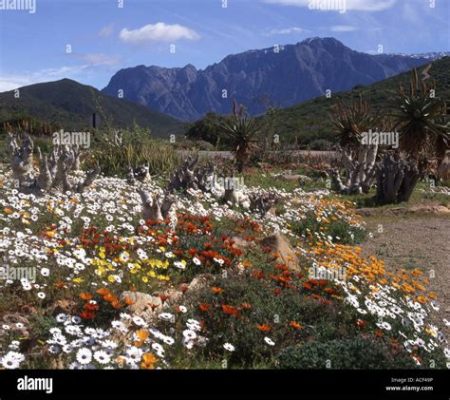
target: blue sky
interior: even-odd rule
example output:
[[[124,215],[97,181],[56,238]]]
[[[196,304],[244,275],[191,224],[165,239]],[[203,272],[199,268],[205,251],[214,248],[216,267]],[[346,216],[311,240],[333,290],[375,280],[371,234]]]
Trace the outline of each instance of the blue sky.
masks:
[[[35,0],[35,10],[32,0],[0,0],[0,92],[29,84],[55,80],[66,77],[102,89],[118,69],[144,64],[171,67],[192,64],[199,68],[218,62],[227,55],[253,49],[266,48],[278,44],[292,44],[313,36],[334,37],[355,50],[375,53],[380,43],[386,53],[398,52],[409,53],[450,50],[449,13],[449,0]],[[10,1],[29,5],[27,10],[5,9]],[[331,8],[324,11],[321,6]]]

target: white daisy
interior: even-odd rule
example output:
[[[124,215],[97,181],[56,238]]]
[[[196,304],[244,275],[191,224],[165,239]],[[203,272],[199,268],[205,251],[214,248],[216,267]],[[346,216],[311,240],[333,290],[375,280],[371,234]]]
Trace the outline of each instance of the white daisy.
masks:
[[[134,346],[127,349],[126,353],[129,359],[134,363],[140,361],[142,357],[143,352],[144,351]]]
[[[194,264],[198,266],[201,265],[201,260],[196,257],[195,257],[191,260],[195,263]]]
[[[268,345],[273,346],[275,345],[275,342],[271,339],[269,337],[265,337],[264,340]]]
[[[174,315],[170,313],[160,313],[158,317],[163,320],[170,321],[174,321],[175,319]]]
[[[163,342],[169,345],[173,345],[175,342],[175,341],[172,337],[166,336],[162,338]]]
[[[80,364],[85,365],[90,363],[92,359],[92,353],[90,349],[86,348],[82,348],[80,349],[79,349],[76,356],[77,360]]]
[[[67,315],[63,313],[61,313],[56,316],[56,321],[60,323],[62,323],[66,321],[67,319]]]
[[[445,357],[449,359],[450,359],[450,348],[445,348],[444,351]]]
[[[225,343],[223,346],[225,350],[232,352],[236,349],[235,348],[232,344],[228,343]]]
[[[145,326],[147,325],[145,321],[143,320],[144,319],[138,316],[134,316],[133,318],[133,322],[138,326]]]
[[[101,364],[106,364],[110,363],[111,359],[110,355],[106,354],[108,353],[102,350],[99,350],[94,353],[94,359]]]
[[[189,341],[195,339],[197,336],[196,332],[192,330],[188,329],[187,329],[183,331],[183,335],[185,339],[185,340]]]
[[[52,344],[49,348],[49,352],[52,354],[56,354],[60,353],[61,349],[58,345]]]
[[[15,369],[19,368],[20,364],[20,363],[24,361],[25,357],[23,354],[13,351],[9,351],[7,354],[0,359],[0,364],[6,369]]]
[[[180,307],[178,308],[180,312],[185,313],[187,312],[187,308],[185,306],[181,305],[182,306],[178,306]]]
[[[156,352],[159,357],[163,357],[164,355],[164,349],[162,345],[158,343],[153,343],[152,345],[152,349]]]
[[[101,344],[103,347],[111,349],[116,349],[118,346],[119,345],[115,342],[111,340],[104,340]]]

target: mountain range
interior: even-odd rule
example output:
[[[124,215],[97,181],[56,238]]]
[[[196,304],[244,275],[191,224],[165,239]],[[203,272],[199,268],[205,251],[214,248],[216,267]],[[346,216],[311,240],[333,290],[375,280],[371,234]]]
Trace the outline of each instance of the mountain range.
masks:
[[[383,82],[415,67],[434,63],[446,53],[432,53],[420,55],[401,55],[389,54],[371,55],[354,51],[332,38],[312,38],[296,44],[260,50],[255,50],[228,56],[219,63],[200,71],[191,65],[180,68],[169,68],[140,66],[121,70],[113,76],[108,86],[102,91],[68,79],[31,85],[19,89],[20,96],[16,98],[16,91],[0,92],[0,123],[30,119],[41,124],[48,124],[47,129],[61,128],[75,130],[92,128],[92,116],[94,112],[100,119],[100,127],[131,128],[137,125],[150,130],[157,136],[185,132],[185,124],[180,120],[189,121],[201,118],[207,113],[230,114],[233,99],[246,106],[252,115],[262,114],[268,109],[272,110],[267,116],[280,129],[294,137],[300,132],[308,136],[325,136],[329,127],[322,119],[328,119],[325,112],[328,108],[324,93],[329,88],[333,98],[349,90],[363,88],[372,97],[386,98]],[[370,90],[375,82],[380,82],[379,90],[374,93]],[[444,70],[442,83],[448,86],[448,76]],[[118,90],[123,90],[124,98],[117,98]],[[223,97],[223,90],[227,90],[227,97]],[[449,65],[447,61],[438,65]]]
[[[377,82],[431,61],[429,57],[383,54],[372,55],[355,51],[333,38],[316,38],[308,39],[296,44],[258,50],[253,50],[225,57],[222,61],[200,70],[189,64],[181,68],[166,68],[155,66],[146,67],[142,65],[118,71],[103,90],[105,94],[116,96],[121,90],[125,99],[185,121],[192,121],[202,117],[209,112],[224,114],[230,113],[232,98],[245,106],[251,115],[263,114],[270,107],[283,108],[323,95],[329,89],[331,93],[349,90],[358,85],[366,85]]]

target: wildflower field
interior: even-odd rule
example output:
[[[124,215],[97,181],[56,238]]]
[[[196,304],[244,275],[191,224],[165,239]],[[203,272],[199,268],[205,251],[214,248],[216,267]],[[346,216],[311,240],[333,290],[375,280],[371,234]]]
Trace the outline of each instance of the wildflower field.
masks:
[[[26,194],[16,188],[10,169],[4,166],[0,173],[0,250],[4,279],[0,280],[0,369],[30,368],[89,369],[260,368],[450,368],[450,351],[445,336],[434,322],[433,315],[439,308],[439,297],[428,288],[429,278],[422,268],[400,269],[394,273],[386,268],[382,259],[364,256],[359,245],[369,233],[350,198],[331,194],[326,188],[310,190],[253,186],[246,186],[242,191],[248,195],[272,192],[282,199],[281,204],[264,215],[249,211],[247,206],[222,202],[209,193],[193,189],[175,199],[176,211],[164,221],[144,220],[138,187],[154,194],[163,191],[163,186],[154,181],[130,184],[123,178],[100,175],[88,189],[81,193],[73,191],[50,191],[42,195]],[[281,235],[290,252],[281,254],[265,240],[276,234]],[[16,274],[31,271],[29,276]]]

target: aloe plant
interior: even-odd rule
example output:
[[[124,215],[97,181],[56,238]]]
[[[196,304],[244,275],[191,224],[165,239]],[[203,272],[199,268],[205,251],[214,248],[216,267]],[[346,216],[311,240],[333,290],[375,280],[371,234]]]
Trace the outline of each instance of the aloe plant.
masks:
[[[235,148],[235,156],[238,172],[243,172],[251,153],[251,149],[255,147],[256,135],[260,132],[262,127],[260,122],[249,116],[244,107],[233,100],[233,112],[231,117],[218,124],[218,128],[231,139]]]

